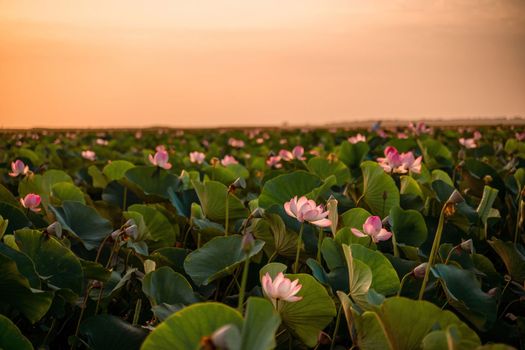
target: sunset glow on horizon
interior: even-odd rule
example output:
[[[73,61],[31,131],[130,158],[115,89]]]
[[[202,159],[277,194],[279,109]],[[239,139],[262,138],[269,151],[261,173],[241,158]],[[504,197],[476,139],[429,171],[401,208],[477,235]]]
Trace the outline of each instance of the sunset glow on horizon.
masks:
[[[197,127],[235,125],[315,125],[353,120],[402,118],[409,119],[452,117],[525,115],[525,2],[518,0],[451,0],[447,1],[389,0],[328,0],[276,1],[208,0],[194,1],[94,0],[12,1],[0,0],[0,127],[139,127],[155,125]]]

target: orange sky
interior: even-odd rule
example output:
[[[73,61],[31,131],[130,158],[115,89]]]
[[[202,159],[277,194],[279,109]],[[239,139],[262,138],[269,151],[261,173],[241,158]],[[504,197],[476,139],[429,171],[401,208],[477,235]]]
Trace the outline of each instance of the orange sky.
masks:
[[[109,126],[132,127],[154,125],[186,126],[311,124],[321,124],[356,119],[425,118],[469,116],[525,115],[525,0],[223,0],[46,0],[0,0],[0,127],[92,127]]]

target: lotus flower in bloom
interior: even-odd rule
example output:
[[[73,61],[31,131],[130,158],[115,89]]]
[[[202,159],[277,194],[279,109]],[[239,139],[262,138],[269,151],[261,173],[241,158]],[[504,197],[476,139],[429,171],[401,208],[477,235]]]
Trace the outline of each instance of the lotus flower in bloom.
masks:
[[[24,162],[20,160],[15,161],[11,163],[11,168],[12,172],[9,173],[9,176],[14,177],[16,177],[20,175],[25,175],[29,172],[29,168],[28,166],[24,164]]]
[[[231,138],[229,138],[228,143],[231,147],[238,148],[243,148],[245,145],[244,141],[239,139]]]
[[[154,156],[150,154],[149,159],[150,163],[156,166],[166,169],[170,169],[172,166],[172,164],[168,162],[169,158],[168,152],[164,150],[160,150],[156,152]]]
[[[422,156],[415,158],[413,152],[408,152],[400,154],[396,148],[389,145],[384,151],[385,157],[381,157],[377,159],[380,166],[387,172],[391,172],[404,174],[410,171],[416,173],[421,173],[421,166]]]
[[[426,126],[425,123],[420,121],[416,124],[415,124],[411,122],[409,123],[408,127],[414,134],[418,135],[431,133],[432,129]]]
[[[223,166],[227,166],[233,164],[238,164],[238,161],[234,158],[236,157],[229,155],[227,155],[220,161]]]
[[[461,138],[458,140],[461,145],[468,149],[472,149],[477,147],[477,144],[475,139],[473,138]]]
[[[522,133],[515,133],[515,136],[518,141],[522,141],[525,140],[525,131],[520,132]]]
[[[89,150],[85,150],[81,152],[81,156],[85,159],[92,161],[95,161],[96,159],[96,153],[93,151]]]
[[[282,149],[279,153],[279,155],[282,159],[286,161],[290,161],[294,159],[303,160],[307,158],[303,157],[304,153],[304,148],[301,146],[295,146],[292,150],[291,152],[287,150]]]
[[[299,200],[296,196],[284,204],[284,208],[287,214],[292,217],[296,218],[301,223],[306,221],[320,227],[327,227],[331,225],[331,221],[325,218],[328,216],[329,212],[324,210],[323,205],[317,205],[314,200],[309,200],[304,196],[300,197]]]
[[[277,169],[281,168],[282,166],[281,162],[280,164],[281,158],[280,156],[270,156],[266,161],[266,163],[269,167],[273,167]]]
[[[204,162],[205,158],[205,154],[201,152],[195,151],[189,153],[190,162],[192,163],[201,164]]]
[[[99,145],[103,146],[107,146],[109,143],[108,141],[102,138],[98,138],[96,141],[96,144]]]
[[[301,290],[302,286],[297,279],[292,282],[290,279],[286,278],[282,272],[278,272],[280,273],[272,280],[271,276],[267,273],[263,276],[261,282],[263,290],[265,296],[270,299],[273,305],[277,308],[277,301],[280,300],[288,302],[296,302],[301,300],[303,297],[295,295]]]
[[[363,135],[359,133],[357,135],[349,137],[348,140],[351,144],[355,144],[359,142],[366,142],[366,137]]]
[[[363,225],[363,232],[353,227],[351,230],[354,235],[358,237],[363,237],[370,236],[375,243],[382,241],[388,240],[393,234],[382,227],[382,222],[379,216],[369,216]]]
[[[42,209],[37,207],[41,204],[41,198],[38,194],[30,193],[23,198],[20,198],[20,202],[24,208],[26,208],[34,212],[38,212]]]

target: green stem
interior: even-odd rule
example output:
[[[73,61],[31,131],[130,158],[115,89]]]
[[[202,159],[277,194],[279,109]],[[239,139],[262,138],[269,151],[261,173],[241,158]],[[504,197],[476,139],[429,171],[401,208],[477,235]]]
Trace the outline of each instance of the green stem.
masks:
[[[392,236],[393,252],[395,257],[399,257],[399,247],[398,247],[394,231],[392,234]]]
[[[317,250],[317,261],[320,265],[321,263],[321,250],[322,242],[324,238],[324,232],[322,228],[319,228],[319,232]]]
[[[294,270],[293,268],[294,273],[297,273],[299,268],[299,258],[301,247],[302,241],[302,237],[304,226],[304,222],[302,222],[300,228],[300,230],[297,242],[296,254],[294,266]]]
[[[248,275],[249,266],[250,258],[246,255],[245,262],[241,281],[241,285],[239,293],[238,304],[238,311],[242,314],[243,314],[243,310],[244,298]]]
[[[444,225],[445,213],[445,208],[447,207],[447,203],[445,203],[441,211],[440,215],[437,229],[429,258],[426,268],[424,277],[421,288],[419,294],[419,300],[423,299],[424,294],[428,281],[430,270],[435,259],[435,257],[438,251],[442,233]]]
[[[519,225],[521,218],[521,204],[523,195],[522,194],[524,190],[525,192],[525,185],[520,191],[518,199],[517,210],[517,215],[515,229],[514,240],[514,244],[517,244],[518,240],[519,232]]]
[[[400,285],[397,295],[398,296],[400,296],[405,282],[408,277],[412,274],[412,272],[408,272],[410,273],[405,274],[402,279]]]
[[[80,325],[84,314],[85,308],[86,310],[88,300],[89,298],[89,294],[93,287],[91,285],[86,289],[86,293],[82,304],[81,307],[79,318],[76,327],[74,337],[75,338],[72,343],[71,348],[71,350],[75,348],[77,343],[77,339],[79,332]]]
[[[335,345],[335,341],[339,327],[340,323],[342,307],[342,304],[340,304],[338,310],[335,327],[333,332],[332,337],[330,348],[330,350],[333,350]]]
[[[225,208],[225,236],[228,236],[229,217],[229,193],[228,191],[226,195]]]
[[[127,195],[128,189],[125,185],[124,189],[123,198],[123,205],[122,210],[124,211],[126,210],[127,202]]]
[[[140,313],[142,305],[142,299],[138,299],[136,304],[135,307],[133,319],[132,325],[135,326],[138,324]]]

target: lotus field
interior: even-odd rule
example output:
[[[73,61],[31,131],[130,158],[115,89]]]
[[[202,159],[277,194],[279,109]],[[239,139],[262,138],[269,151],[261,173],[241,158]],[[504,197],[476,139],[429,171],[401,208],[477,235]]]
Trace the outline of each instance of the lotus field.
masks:
[[[0,349],[139,349],[146,350],[225,349],[234,350],[297,349],[525,349],[525,134],[521,127],[440,128],[410,123],[407,127],[383,128],[377,123],[370,129],[247,129],[189,130],[154,129],[125,131],[46,131],[4,132],[0,140]]]

